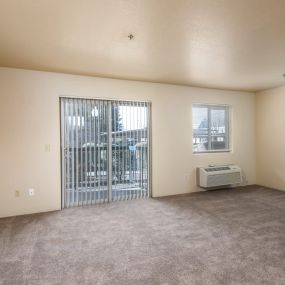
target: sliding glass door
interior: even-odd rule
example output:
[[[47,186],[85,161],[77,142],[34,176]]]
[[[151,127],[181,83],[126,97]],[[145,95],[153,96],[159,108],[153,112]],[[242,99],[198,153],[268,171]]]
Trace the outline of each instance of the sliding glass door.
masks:
[[[61,135],[62,165],[62,207],[68,207],[93,204],[117,200],[133,199],[149,197],[150,187],[150,103],[144,102],[113,101],[101,100],[61,98]]]

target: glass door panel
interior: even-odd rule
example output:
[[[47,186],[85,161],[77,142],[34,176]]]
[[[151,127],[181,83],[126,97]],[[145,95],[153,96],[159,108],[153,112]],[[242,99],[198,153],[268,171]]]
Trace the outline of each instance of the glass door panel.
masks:
[[[149,128],[149,104],[144,102],[112,102],[112,171],[113,175],[112,186],[112,199],[116,200],[142,198],[149,196]]]

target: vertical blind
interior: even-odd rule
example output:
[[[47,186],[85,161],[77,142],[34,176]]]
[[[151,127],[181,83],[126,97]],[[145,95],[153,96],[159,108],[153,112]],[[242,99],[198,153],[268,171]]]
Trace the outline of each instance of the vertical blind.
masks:
[[[62,207],[69,207],[83,205],[87,205],[118,200],[144,198],[149,196],[150,186],[149,164],[150,160],[150,103],[144,102],[135,102],[79,99],[61,98],[61,135],[62,157]]]

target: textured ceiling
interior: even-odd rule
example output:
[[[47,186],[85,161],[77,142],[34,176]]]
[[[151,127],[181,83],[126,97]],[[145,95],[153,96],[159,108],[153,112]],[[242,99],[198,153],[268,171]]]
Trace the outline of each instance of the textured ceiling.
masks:
[[[0,0],[0,66],[23,68],[117,78],[190,85],[216,88],[255,91],[285,84],[285,80],[282,75],[285,71],[285,0],[280,0]],[[134,33],[134,38],[129,40],[128,33]]]

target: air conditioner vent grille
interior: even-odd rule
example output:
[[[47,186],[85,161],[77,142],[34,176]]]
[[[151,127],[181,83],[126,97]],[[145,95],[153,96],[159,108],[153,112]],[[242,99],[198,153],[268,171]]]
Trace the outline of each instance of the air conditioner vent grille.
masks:
[[[230,173],[222,175],[213,175],[208,177],[207,186],[210,187],[222,186],[235,184],[241,182],[240,175],[241,174],[237,172],[235,173]]]
[[[205,171],[208,172],[222,171],[227,170],[231,170],[231,168],[229,167],[212,167],[210,168],[205,168]]]

